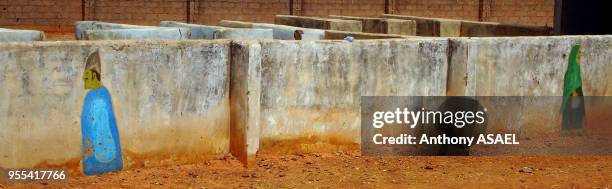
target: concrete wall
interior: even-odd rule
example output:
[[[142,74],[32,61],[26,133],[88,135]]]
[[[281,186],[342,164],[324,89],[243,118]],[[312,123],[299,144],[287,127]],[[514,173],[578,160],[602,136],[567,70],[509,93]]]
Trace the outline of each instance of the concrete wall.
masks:
[[[186,28],[190,29],[191,33],[191,39],[215,39],[220,38],[216,35],[218,35],[220,31],[224,29],[226,27],[212,26],[204,25],[190,24],[172,21],[164,21],[160,22],[160,27],[179,27]]]
[[[534,26],[516,25],[504,24],[485,22],[481,22],[461,21],[461,36],[466,37],[484,37],[507,36],[547,36],[552,35],[552,28],[544,26]]]
[[[350,35],[351,36],[356,40],[373,39],[383,39],[404,38],[411,38],[415,36],[406,36],[402,35],[384,34],[368,33],[358,32],[341,31],[333,30],[325,30],[325,39],[332,40],[341,40]]]
[[[39,31],[29,30],[18,30],[6,29],[0,28],[0,42],[7,42],[28,41],[40,41],[44,40],[45,36],[43,32]]]
[[[250,39],[254,40],[261,39],[273,39],[273,30],[269,29],[248,29],[242,28],[240,29],[223,27],[183,23],[171,21],[162,21],[159,26],[166,27],[173,27],[186,28],[190,29],[191,33],[190,39],[225,39],[246,40]]]
[[[558,37],[476,38],[451,38],[453,49],[451,70],[453,70],[451,80],[462,81],[461,77],[467,76],[467,82],[457,82],[450,86],[449,95],[488,96],[562,96],[564,74],[567,68],[570,50],[573,45],[580,44],[582,53],[581,66],[584,94],[590,96],[612,96],[612,80],[608,77],[612,72],[612,53],[612,36],[564,36]]]
[[[460,36],[460,27],[461,25],[459,20],[429,18],[413,16],[399,15],[386,14],[382,14],[382,17],[387,18],[399,19],[408,20],[412,20],[416,22],[416,29],[417,27],[416,36],[425,36],[446,37],[456,37]]]
[[[79,118],[85,93],[82,80],[85,58],[93,51],[100,50],[102,57],[102,81],[111,93],[125,159],[126,167],[185,162],[195,162],[206,155],[232,153],[248,165],[253,165],[253,159],[258,150],[283,152],[281,153],[335,151],[360,144],[360,96],[367,96],[562,96],[563,80],[572,44],[581,44],[583,49],[581,65],[584,94],[590,96],[612,96],[612,36],[564,36],[557,37],[477,38],[430,38],[342,41],[186,41],[91,41],[12,43],[0,44],[0,84],[5,90],[0,91],[0,161],[0,167],[45,167],[54,166],[78,168],[81,150]],[[554,100],[543,102],[524,102],[506,105],[514,114],[496,111],[499,119],[490,120],[488,130],[517,132],[522,136],[559,134],[559,101]],[[608,105],[588,102],[587,128],[609,128],[609,125],[592,125],[609,114]]]
[[[304,28],[272,24],[247,22],[223,20],[218,24],[221,26],[233,28],[245,28],[268,29],[273,29],[273,38],[283,40],[294,40],[294,33],[297,29],[303,31],[302,40],[318,40],[325,39],[325,30]]]
[[[262,71],[261,64],[261,44],[252,41],[232,42],[231,66],[230,95],[231,122],[230,125],[230,152],[248,167],[256,165],[255,159],[259,148],[261,116],[261,100],[260,102],[262,81],[261,75]]]
[[[86,30],[82,32],[82,39],[87,40],[143,40],[147,39],[152,40],[185,40],[190,38],[191,34],[189,29],[185,28],[138,28],[136,29],[110,29],[90,30]]]
[[[219,36],[220,39],[246,40],[256,40],[269,39],[273,39],[273,30],[271,29],[255,29],[235,28],[232,28],[228,29],[222,30]]]
[[[360,97],[371,95],[422,95],[429,96],[444,95],[446,90],[446,79],[447,63],[446,54],[448,40],[440,39],[427,40],[413,39],[404,40],[371,40],[349,43],[338,41],[286,41],[262,42],[261,125],[260,141],[263,150],[290,152],[310,152],[330,150],[334,151],[344,145],[357,144],[360,139]]]
[[[83,75],[86,57],[95,50],[100,50],[102,66],[102,84],[109,90],[120,136],[125,168],[153,165],[197,162],[208,155],[225,154],[229,152],[229,127],[230,121],[229,98],[229,41],[158,41],[154,42],[132,41],[72,41],[66,42],[8,43],[0,45],[0,87],[0,131],[0,167],[22,168],[27,167],[67,167],[78,173],[81,151],[81,131],[80,116],[86,92],[84,88]]]
[[[349,16],[345,16],[331,15],[328,17],[336,19],[355,20],[362,22],[362,31],[368,33],[396,34],[401,35],[405,35],[416,36],[416,22],[412,20],[389,19],[381,18],[361,17]]]
[[[299,16],[285,15],[275,15],[275,24],[287,25],[292,26],[298,27],[319,29],[330,30],[350,31],[355,32],[362,32],[362,26],[361,22],[352,20],[328,19],[324,18],[310,17]]]
[[[120,29],[135,29],[152,28],[156,28],[153,26],[149,26],[133,25],[125,24],[111,23],[95,21],[79,21],[74,23],[74,30],[75,38],[78,40],[84,39],[83,32],[87,30],[99,30]]]
[[[580,44],[582,48],[581,71],[584,96],[612,96],[612,60],[612,36],[564,36],[562,37],[531,37],[509,38],[461,38],[451,39],[452,52],[449,76],[448,95],[461,96],[563,96],[564,76],[567,69],[571,47],[576,44]],[[506,104],[504,109],[515,113],[509,114],[505,112],[488,112],[488,114],[498,114],[496,120],[490,120],[489,130],[516,132],[523,136],[558,136],[561,129],[561,116],[559,112],[561,105],[561,98],[551,97],[547,98],[539,98],[543,101],[521,101],[515,104]],[[587,121],[586,131],[600,129],[610,126],[597,124],[610,122],[597,117],[609,112],[605,105],[598,104],[593,101],[587,105]],[[485,106],[494,102],[484,102]],[[504,103],[497,102],[496,106]]]
[[[502,24],[491,22],[482,22],[437,18],[431,18],[412,16],[401,15],[383,14],[382,16],[386,18],[413,20],[417,22],[417,35],[422,36],[458,37],[483,37],[506,36],[546,36],[551,35],[552,28],[548,27]]]

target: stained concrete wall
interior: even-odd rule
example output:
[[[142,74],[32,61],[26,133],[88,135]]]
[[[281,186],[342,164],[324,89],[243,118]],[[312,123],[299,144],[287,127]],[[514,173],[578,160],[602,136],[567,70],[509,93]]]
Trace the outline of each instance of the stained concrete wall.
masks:
[[[225,27],[202,25],[184,23],[172,21],[161,21],[160,24],[161,27],[176,27],[189,28],[191,32],[191,39],[218,39],[219,32],[225,28]]]
[[[262,42],[261,109],[261,130],[260,137],[262,149],[275,151],[294,152],[312,152],[330,150],[336,150],[344,144],[358,144],[360,139],[360,97],[373,95],[406,96],[414,95],[435,96],[445,94],[447,65],[446,53],[448,40],[440,39],[403,39],[399,40],[369,40],[350,43],[339,41],[286,41]]]
[[[413,16],[399,15],[386,14],[382,14],[382,17],[387,18],[399,19],[408,20],[412,20],[416,22],[416,29],[417,27],[416,35],[421,36],[447,37],[456,37],[460,36],[460,30],[461,24],[459,20],[446,19],[430,18]]]
[[[273,29],[273,38],[283,40],[294,40],[294,33],[297,29],[303,31],[302,40],[318,40],[325,39],[325,30],[304,28],[273,24],[259,23],[246,22],[236,21],[223,20],[218,24],[221,26],[233,28],[248,28],[269,29]]]
[[[325,30],[325,39],[332,40],[341,40],[350,35],[354,38],[354,40],[375,39],[384,39],[403,38],[414,38],[415,36],[396,35],[392,34],[381,34],[373,33],[353,32],[345,31],[329,30]]]
[[[505,112],[488,112],[488,114],[497,114],[499,119],[491,120],[488,129],[499,131],[508,131],[518,133],[523,136],[559,135],[561,128],[562,114],[559,112],[562,100],[558,97],[563,95],[564,75],[567,70],[570,51],[573,45],[580,43],[582,55],[580,66],[581,71],[584,96],[612,96],[612,55],[612,36],[561,36],[555,37],[485,38],[459,38],[451,39],[452,52],[449,57],[451,61],[449,75],[448,95],[455,96],[558,96],[556,97],[542,98],[538,101],[521,101],[510,104],[502,102],[482,102],[490,107],[504,106]],[[586,104],[587,112],[587,122],[586,131],[601,129],[610,125],[597,125],[603,123],[609,123],[599,117],[609,111],[609,106],[598,104],[594,100]]]
[[[229,127],[230,121],[229,98],[229,41],[72,41],[66,42],[10,43],[0,45],[0,85],[3,89],[0,94],[0,167],[11,168],[38,167],[66,167],[78,171],[81,154],[81,129],[80,118],[84,99],[87,92],[84,88],[83,75],[86,57],[96,50],[100,51],[102,66],[102,84],[109,90],[120,136],[125,168],[153,165],[197,162],[208,155],[224,154],[229,152]]]
[[[131,25],[127,24],[123,24],[111,23],[95,21],[77,21],[74,25],[74,30],[75,38],[78,40],[84,39],[83,32],[87,30],[99,30],[120,29],[133,29],[152,28],[156,28],[153,26]]]
[[[362,32],[362,23],[358,21],[351,20],[331,19],[322,18],[314,17],[294,16],[290,15],[275,15],[275,24],[287,25],[292,26],[298,27],[319,29],[330,30],[335,30],[357,32]]]
[[[192,24],[170,21],[162,21],[159,26],[166,27],[173,27],[186,28],[190,29],[191,33],[190,39],[225,39],[248,40],[273,39],[273,29],[258,29],[236,28],[232,28],[216,26],[200,25],[196,24]]]
[[[254,166],[256,154],[259,148],[261,116],[261,100],[260,102],[262,81],[261,74],[261,44],[252,41],[232,42],[231,66],[230,95],[231,122],[230,125],[230,152],[248,167]]]
[[[163,28],[146,28],[124,29],[110,29],[90,30],[86,30],[82,32],[82,39],[87,40],[143,40],[147,39],[154,40],[185,40],[190,38],[191,34],[189,28]]]
[[[39,31],[31,30],[20,30],[6,29],[0,28],[0,42],[8,42],[29,41],[40,41],[44,40],[45,36],[43,32]]]
[[[389,19],[381,18],[362,17],[350,16],[346,16],[330,15],[329,17],[334,19],[355,20],[362,22],[362,31],[366,33],[372,33],[393,34],[415,36],[416,34],[416,22],[412,20]]]
[[[313,152],[342,150],[345,145],[358,145],[360,137],[360,96],[435,96],[454,95],[477,96],[561,96],[571,45],[582,44],[583,51],[581,66],[585,96],[611,96],[612,52],[612,36],[564,36],[559,37],[481,38],[431,38],[366,40],[350,43],[343,41],[234,41],[170,41],[147,42],[121,41],[92,41],[20,43],[0,44],[0,86],[7,90],[0,91],[0,158],[0,167],[62,166],[78,167],[81,150],[79,117],[85,92],[81,78],[86,56],[96,50],[101,50],[103,83],[111,93],[127,167],[174,162],[194,162],[206,155],[231,152],[245,162],[251,162],[258,150],[289,152]],[[490,130],[517,132],[521,134],[559,134],[559,101],[525,102],[506,106],[513,114],[503,111],[502,119],[490,120]],[[606,105],[589,102],[587,120],[597,120],[593,115],[607,115]],[[590,126],[600,128],[608,125]]]
[[[451,80],[462,81],[462,77],[467,76],[467,82],[451,83],[449,95],[488,96],[562,96],[564,75],[566,71],[571,47],[576,44],[580,44],[582,53],[581,66],[584,94],[591,96],[612,96],[612,84],[609,76],[612,72],[612,36],[561,36],[557,37],[475,38],[452,38],[453,49],[452,58],[452,73]]]
[[[547,36],[552,35],[552,28],[544,26],[530,26],[520,25],[504,24],[485,22],[461,21],[461,36],[466,37],[484,37],[507,36]]]
[[[417,36],[424,36],[455,37],[483,37],[506,36],[547,36],[551,35],[552,28],[544,26],[531,26],[507,24],[503,24],[492,22],[483,22],[449,19],[420,17],[403,15],[383,14],[381,17],[398,19],[413,20],[417,22]]]

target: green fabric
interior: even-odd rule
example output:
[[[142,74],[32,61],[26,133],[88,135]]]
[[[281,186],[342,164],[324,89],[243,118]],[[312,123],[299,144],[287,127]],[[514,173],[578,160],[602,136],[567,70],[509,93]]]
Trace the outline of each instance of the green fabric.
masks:
[[[580,51],[580,45],[574,45],[571,50],[568,66],[567,70],[564,77],[564,83],[563,100],[562,104],[561,111],[564,111],[568,103],[569,99],[573,92],[576,92],[577,96],[583,96],[582,87],[582,82],[581,77],[580,64],[578,58]]]

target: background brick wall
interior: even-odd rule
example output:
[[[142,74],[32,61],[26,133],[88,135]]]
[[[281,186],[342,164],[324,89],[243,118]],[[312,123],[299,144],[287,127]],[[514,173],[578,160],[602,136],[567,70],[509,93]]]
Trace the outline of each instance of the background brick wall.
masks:
[[[484,9],[489,9],[485,18],[488,21],[504,23],[526,24],[530,25],[553,26],[554,18],[554,0],[502,0],[504,1],[496,0],[485,0],[489,2],[489,7]]]
[[[0,0],[0,27],[32,29],[47,31],[51,31],[72,30],[72,24],[81,18],[81,0]]]
[[[290,0],[0,0],[0,27],[15,28],[25,28],[41,30],[48,32],[69,32],[73,30],[73,23],[82,19],[134,24],[151,25],[158,25],[160,20],[170,20],[206,24],[217,24],[220,20],[225,19],[274,23],[274,15],[281,14],[290,14]],[[489,21],[505,23],[552,26],[554,11],[554,0],[482,0],[482,7],[480,4],[481,0],[389,0],[389,9],[391,13],[408,15]],[[385,0],[293,0],[294,15],[316,16],[323,17],[329,15],[375,16],[385,12]],[[481,6],[483,11],[479,13]]]
[[[358,16],[375,16],[379,15],[385,11],[385,5],[384,0],[303,0],[302,10],[299,14],[310,16],[325,17],[329,15],[335,15]]]
[[[164,20],[173,20],[182,21],[186,20],[186,0],[95,0],[86,12],[88,16],[96,20],[111,22],[148,25],[159,25],[159,21]]]
[[[479,10],[479,0],[437,0],[433,1],[423,0],[397,0],[396,3],[395,13],[397,14],[417,16],[430,17],[436,17],[457,19],[474,20],[478,20]]]
[[[198,7],[196,7],[196,16],[195,23],[216,24],[221,20],[234,20],[260,22],[274,23],[274,15],[283,14],[289,14],[289,0],[203,0],[196,3]]]

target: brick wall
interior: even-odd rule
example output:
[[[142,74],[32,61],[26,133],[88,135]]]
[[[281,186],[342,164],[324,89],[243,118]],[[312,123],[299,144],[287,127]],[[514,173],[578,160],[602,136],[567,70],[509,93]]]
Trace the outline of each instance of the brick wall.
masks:
[[[33,29],[47,31],[52,31],[71,30],[73,23],[81,18],[81,4],[80,0],[0,0],[0,27],[16,28]]]
[[[489,21],[504,23],[525,24],[532,25],[549,26],[553,26],[554,18],[554,0],[502,0],[504,1],[496,0],[486,0],[489,6],[484,9],[490,9],[486,12],[485,19]]]
[[[302,5],[301,15],[323,17],[330,15],[362,16],[376,16],[384,13],[385,5],[384,0],[303,0]]]
[[[91,1],[92,5],[87,10],[87,16],[96,20],[110,22],[147,25],[159,25],[159,21],[164,20],[186,21],[186,0],[99,0]]]
[[[196,3],[197,8],[195,23],[212,24],[216,24],[221,20],[231,20],[248,21],[259,22],[274,23],[274,15],[281,14],[289,14],[289,0],[204,0]]]
[[[281,14],[290,14],[290,0],[0,0],[0,27],[37,29],[49,32],[67,32],[72,31],[74,22],[81,20],[84,15],[86,20],[96,20],[121,23],[149,25],[158,25],[161,20],[190,21],[194,23],[209,24],[217,24],[219,20],[226,19],[274,23],[274,15]],[[472,20],[479,20],[480,16],[485,21],[534,25],[545,25],[552,26],[554,10],[554,0],[483,0],[483,13],[479,14],[480,5],[478,0],[389,0],[389,10],[394,13],[399,14]],[[385,12],[385,0],[293,0],[294,14],[299,15],[323,17],[329,15],[375,16]]]
[[[437,0],[433,1],[429,0],[396,0],[395,14],[429,17],[451,18],[454,19],[478,20],[479,10],[479,0]]]

